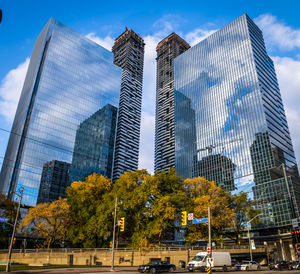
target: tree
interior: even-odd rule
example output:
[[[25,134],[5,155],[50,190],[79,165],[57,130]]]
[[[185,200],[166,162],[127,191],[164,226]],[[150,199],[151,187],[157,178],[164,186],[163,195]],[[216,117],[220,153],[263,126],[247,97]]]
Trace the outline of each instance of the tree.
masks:
[[[120,239],[130,241],[131,247],[149,247],[155,245],[160,245],[161,240],[166,238],[173,237],[174,231],[174,221],[180,213],[180,209],[185,202],[186,198],[181,179],[176,174],[175,170],[172,169],[167,172],[158,172],[154,175],[150,175],[146,170],[137,170],[133,172],[125,172],[115,183],[111,192],[103,195],[103,202],[99,207],[98,221],[103,228],[108,225],[112,227],[112,213],[114,209],[114,203],[116,196],[118,199],[118,205],[117,220],[125,216],[125,231],[120,233]]]
[[[154,193],[155,199],[152,200],[151,213],[153,217],[151,224],[153,228],[151,232],[152,243],[160,245],[162,240],[170,240],[174,239],[174,235],[176,228],[175,222],[178,217],[181,213],[182,209],[185,205],[186,201],[186,196],[183,185],[181,177],[177,176],[175,169],[171,168],[167,172],[163,171],[161,172],[156,172],[154,176],[155,178],[156,192]]]
[[[210,207],[211,213],[211,219],[212,235],[216,240],[223,232],[223,228],[227,226],[231,221],[234,217],[234,210],[229,207],[231,197],[229,193],[225,191],[220,187],[215,184],[215,182],[206,180],[204,177],[197,177],[199,178],[187,179],[184,182],[184,187],[186,192],[187,198],[186,211],[194,213],[194,218],[206,218],[208,213],[208,207]],[[208,230],[207,225],[203,224],[192,224],[187,227],[187,231],[186,238],[188,242],[191,242],[199,240],[208,239]]]
[[[56,241],[61,241],[65,239],[67,231],[67,227],[69,218],[69,208],[66,199],[61,199],[48,203],[39,203],[35,208],[30,208],[21,225],[21,229],[25,229],[24,230],[26,234],[29,232],[45,239],[44,244],[49,249],[51,245]]]
[[[119,234],[121,240],[131,241],[132,246],[139,246],[141,242],[145,242],[146,237],[142,236],[146,233],[151,216],[149,210],[150,205],[148,200],[155,187],[153,183],[154,179],[146,170],[137,170],[133,172],[126,172],[120,176],[120,178],[114,183],[112,191],[110,193],[106,193],[103,197],[103,203],[98,208],[98,219],[99,225],[104,230],[103,233],[107,233],[106,236],[111,238],[112,234],[111,235],[113,224],[113,215],[116,196],[118,200],[117,221],[122,217],[125,217],[125,231]]]
[[[85,181],[74,182],[65,190],[68,196],[67,200],[70,208],[70,216],[71,220],[68,232],[68,238],[73,244],[82,245],[85,247],[97,247],[102,246],[104,242],[103,237],[107,236],[107,233],[110,231],[109,224],[104,222],[98,222],[103,219],[103,212],[98,210],[98,207],[103,204],[103,195],[110,192],[112,188],[112,184],[110,180],[102,175],[98,175],[94,173],[88,176]]]
[[[8,222],[12,224],[13,224],[16,216],[17,208],[17,203],[12,201],[5,196],[0,194],[0,217],[4,218],[8,218]],[[12,231],[12,227],[3,223],[0,223],[0,248],[7,248],[8,246],[9,237],[11,237]]]
[[[232,226],[233,234],[236,244],[240,244],[240,240],[239,238],[240,234],[246,227],[247,222],[259,213],[259,210],[255,209],[254,206],[254,201],[248,198],[248,196],[246,192],[241,192],[237,194],[231,196],[231,200],[230,207],[234,210],[235,214],[233,219],[232,217]],[[254,225],[259,223],[259,218],[257,218],[252,221]]]

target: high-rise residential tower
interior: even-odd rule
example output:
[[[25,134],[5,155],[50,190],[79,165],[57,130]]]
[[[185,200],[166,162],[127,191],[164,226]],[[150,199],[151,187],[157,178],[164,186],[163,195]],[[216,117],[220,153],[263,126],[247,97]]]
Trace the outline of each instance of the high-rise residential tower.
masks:
[[[111,121],[111,111],[103,112],[103,108],[109,104],[117,108],[119,99],[121,80],[121,69],[113,64],[113,54],[109,51],[51,18],[39,36],[35,44],[13,124],[0,176],[0,189],[2,193],[7,193],[10,198],[14,199],[15,191],[24,186],[23,203],[33,207],[37,202],[43,171],[49,162],[71,164],[73,156],[80,157],[91,165],[91,160],[95,160],[95,166],[103,168],[102,162],[110,161],[108,143],[113,145],[115,137],[109,134],[102,134],[104,124],[95,122],[92,116],[101,111],[101,119],[105,120],[104,116],[108,114]],[[101,149],[101,157],[96,158],[85,150],[74,152],[76,137],[79,127],[84,124],[88,135],[91,129],[98,132],[100,136],[91,136],[87,138],[77,139],[77,146]],[[109,128],[105,132],[113,132],[115,128]],[[106,125],[114,127],[114,122]],[[109,153],[102,153],[107,149]],[[100,148],[101,144],[105,147]],[[79,144],[80,140],[83,144]]]
[[[260,219],[264,228],[271,228],[264,232],[277,234],[291,227],[292,219],[299,219],[300,199],[300,184],[297,166],[273,62],[266,52],[262,32],[248,16],[244,14],[229,24],[177,57],[174,61],[175,101],[175,167],[178,173],[184,177],[204,176],[214,181],[226,189],[235,192],[242,191],[249,192],[250,197],[256,201],[256,206],[263,214]],[[195,126],[186,126],[180,122],[186,115],[186,108],[182,104],[190,106],[189,114],[194,113]],[[187,146],[182,140],[194,135],[196,129],[195,145]],[[193,163],[192,169],[189,163]]]
[[[189,44],[175,33],[174,32],[158,43],[156,50],[157,54],[156,95],[155,144],[155,156],[154,169],[160,171],[164,170],[166,171],[170,168],[175,166],[175,148],[174,125],[174,83],[173,60],[185,51],[190,48]]]
[[[122,68],[122,78],[120,96],[115,150],[113,174],[113,181],[119,178],[122,173],[126,171],[135,171],[138,167],[139,146],[140,134],[141,112],[142,96],[143,73],[144,55],[144,40],[131,29],[126,29],[126,31],[116,38],[112,50],[114,54],[114,64]]]

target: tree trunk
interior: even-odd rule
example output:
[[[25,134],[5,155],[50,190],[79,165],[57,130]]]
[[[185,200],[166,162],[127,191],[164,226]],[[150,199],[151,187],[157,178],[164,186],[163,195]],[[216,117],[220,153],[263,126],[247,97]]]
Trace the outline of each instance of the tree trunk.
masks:
[[[50,265],[50,249],[51,241],[48,241],[48,243],[47,247],[48,251],[47,264]]]

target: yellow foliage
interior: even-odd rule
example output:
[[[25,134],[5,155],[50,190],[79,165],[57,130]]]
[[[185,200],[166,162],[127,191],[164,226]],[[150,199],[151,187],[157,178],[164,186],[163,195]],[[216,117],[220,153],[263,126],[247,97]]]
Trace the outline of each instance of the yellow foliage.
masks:
[[[220,187],[215,184],[215,182],[206,180],[204,177],[197,177],[199,178],[187,179],[184,182],[184,187],[187,194],[188,200],[188,209],[194,213],[194,218],[206,218],[208,213],[208,207],[210,207],[211,213],[211,224],[214,231],[218,231],[227,226],[231,222],[235,215],[235,211],[227,206],[230,204],[230,194],[225,191]],[[206,225],[194,224],[189,227],[187,238],[190,242],[197,240],[203,239],[207,239],[208,235]]]
[[[66,199],[60,199],[50,203],[42,203],[33,208],[30,208],[21,225],[21,229],[25,229],[25,233],[33,228],[33,233],[37,233],[41,237],[45,238],[45,242],[48,247],[56,240],[63,240],[65,237],[67,229],[66,225],[68,221],[69,213],[69,206],[67,203]]]

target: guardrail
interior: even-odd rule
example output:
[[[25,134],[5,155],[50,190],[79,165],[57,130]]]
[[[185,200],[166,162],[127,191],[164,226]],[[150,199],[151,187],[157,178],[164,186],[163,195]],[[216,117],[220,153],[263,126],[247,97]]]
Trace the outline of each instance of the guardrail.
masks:
[[[69,253],[92,252],[96,252],[111,251],[111,249],[109,248],[51,248],[50,250],[46,249],[13,249],[12,253],[46,253],[50,251],[52,253]],[[146,249],[137,249],[123,248],[119,248],[115,249],[116,252],[141,251],[141,250],[148,251],[173,251],[196,250],[200,250],[205,251],[207,247],[178,247],[170,246],[168,247],[154,247]],[[238,249],[243,250],[241,249],[249,250],[249,246],[247,245],[232,245],[230,246],[222,246],[224,247],[219,246],[213,247],[213,250],[231,250]],[[8,249],[0,249],[0,254],[3,254],[8,253]],[[256,249],[266,248],[266,246],[262,245],[260,246],[256,246]]]

